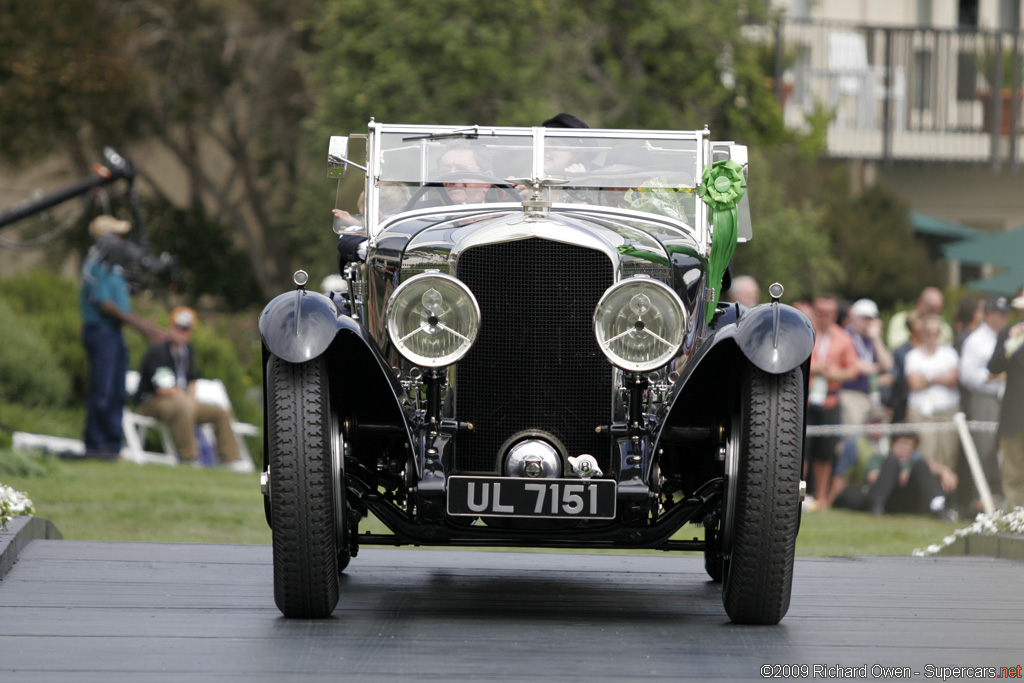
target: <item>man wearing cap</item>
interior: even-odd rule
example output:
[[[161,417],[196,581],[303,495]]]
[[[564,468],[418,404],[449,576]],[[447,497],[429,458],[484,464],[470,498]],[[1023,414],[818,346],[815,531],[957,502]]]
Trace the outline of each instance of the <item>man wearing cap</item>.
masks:
[[[878,307],[872,299],[862,298],[853,303],[849,312],[849,321],[846,328],[852,340],[859,359],[859,375],[853,379],[843,383],[839,393],[840,406],[843,424],[865,424],[870,407],[881,404],[879,381],[880,375],[890,372],[893,365],[893,357],[883,341],[882,328]]]
[[[1003,454],[1002,475],[1002,486],[1007,508],[1024,507],[1024,350],[1024,322],[1002,329],[997,338],[993,355],[988,367],[989,372],[996,376],[1005,373],[1005,391],[1000,409],[998,435]],[[1011,306],[1017,310],[1024,310],[1024,294],[1012,299]]]
[[[961,358],[959,376],[966,416],[971,420],[994,421],[998,420],[1001,400],[1005,387],[1005,378],[990,373],[988,366],[996,347],[998,335],[1007,325],[1011,309],[1006,296],[992,296],[985,302],[983,322],[966,337],[961,348]],[[1000,489],[996,434],[980,430],[972,435],[990,488],[997,493]]]
[[[195,397],[195,381],[198,377],[193,349],[191,343],[193,327],[197,319],[195,310],[182,306],[172,310],[168,339],[151,345],[141,361],[139,391],[137,412],[170,425],[182,462],[198,463],[198,445],[195,432],[196,424],[210,423],[214,425],[220,461],[225,464],[239,460],[238,447],[232,430],[230,412],[219,406],[198,402]]]
[[[80,297],[80,309],[83,323],[82,338],[88,361],[88,387],[84,436],[86,457],[116,459],[121,449],[123,410],[126,398],[125,378],[128,364],[128,353],[121,329],[127,323],[152,341],[161,338],[163,334],[159,327],[131,313],[130,297],[122,266],[115,257],[116,247],[130,228],[130,223],[102,214],[90,223],[89,232],[96,242],[90,249],[83,264]]]

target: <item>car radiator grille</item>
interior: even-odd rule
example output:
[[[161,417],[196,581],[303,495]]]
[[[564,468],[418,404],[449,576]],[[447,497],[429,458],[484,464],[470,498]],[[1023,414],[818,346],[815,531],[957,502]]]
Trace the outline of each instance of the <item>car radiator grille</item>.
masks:
[[[566,448],[569,455],[592,453],[605,473],[610,471],[611,449],[607,434],[595,434],[595,426],[609,424],[612,416],[612,368],[599,349],[594,338],[592,316],[598,300],[613,281],[612,261],[599,251],[535,238],[472,248],[459,257],[456,275],[474,292],[482,312],[481,330],[473,348],[455,368],[455,415],[458,420],[474,423],[474,431],[458,433],[455,444],[455,469],[465,472],[500,472],[500,449],[510,437],[526,430],[541,430],[555,436]]]

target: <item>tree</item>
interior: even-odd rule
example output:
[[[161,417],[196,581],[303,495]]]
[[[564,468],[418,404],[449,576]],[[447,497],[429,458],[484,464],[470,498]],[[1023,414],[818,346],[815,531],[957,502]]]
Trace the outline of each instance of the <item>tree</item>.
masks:
[[[821,162],[789,146],[772,150],[751,150],[750,173],[750,197],[754,231],[752,242],[737,249],[733,272],[751,274],[764,284],[779,279],[786,288],[786,300],[806,299],[826,290],[852,300],[868,296],[884,307],[916,298],[923,282],[941,281],[940,273],[922,245],[915,240],[906,207],[882,187],[873,187],[857,197],[849,195],[845,165]]]
[[[149,91],[150,133],[179,160],[189,176],[190,207],[200,221],[232,224],[248,256],[248,264],[264,298],[278,292],[289,266],[290,241],[286,220],[302,168],[299,145],[301,120],[310,107],[301,62],[307,31],[304,23],[311,15],[312,1],[240,0],[216,3],[199,0],[174,0],[167,2],[141,0],[129,4],[125,20],[135,24],[139,38],[130,49],[159,85]]]
[[[3,0],[0,33],[14,56],[0,72],[0,117],[5,145],[0,154],[6,162],[21,163],[66,148],[83,173],[105,144],[130,152],[132,142],[146,140],[171,153],[187,177],[184,206],[194,224],[230,224],[263,298],[279,291],[293,249],[287,217],[302,170],[301,121],[310,108],[301,56],[305,53],[314,0],[145,0],[74,3],[46,0],[34,3]],[[175,193],[153,160],[159,153],[132,158],[154,191],[169,202]],[[19,125],[19,136],[7,133]]]
[[[830,236],[834,256],[844,264],[843,276],[835,290],[852,301],[868,295],[883,307],[890,307],[898,302],[914,300],[918,295],[923,283],[942,281],[940,269],[929,258],[925,247],[915,239],[906,206],[884,189],[874,186],[858,197],[838,196],[828,209],[822,224]]]
[[[324,0],[314,39],[320,48],[312,58],[313,80],[318,96],[312,130],[360,129],[370,119],[422,123],[534,125],[559,110],[572,111],[595,127],[682,128],[715,124],[722,135],[740,135],[763,142],[785,138],[778,109],[757,63],[757,50],[742,37],[741,21],[763,17],[763,3],[752,0],[694,0],[685,4],[661,0],[637,0],[628,4],[610,0],[593,0],[587,3],[552,0],[524,3],[482,3],[475,0],[444,0],[414,4],[393,0]]]
[[[117,10],[114,3],[68,2],[61,0],[0,0],[0,42],[4,47],[4,58],[0,62],[0,160],[16,165],[58,150],[66,150],[75,163],[77,173],[86,173],[93,156],[90,146],[93,140],[125,139],[140,134],[141,104],[136,95],[144,86],[143,75],[132,62],[123,59],[123,50],[131,32],[117,21]]]
[[[560,29],[568,33],[576,53],[564,78],[570,94],[582,100],[600,116],[602,126],[675,129],[698,128],[708,123],[717,139],[738,139],[752,145],[776,144],[787,138],[779,110],[758,63],[758,49],[743,36],[743,23],[766,20],[765,4],[746,0],[698,0],[682,3],[660,0],[639,0],[628,4],[610,0],[599,0],[585,4],[564,3],[574,11],[565,11]]]
[[[778,280],[786,289],[785,300],[792,301],[811,298],[815,293],[833,289],[842,278],[842,262],[835,257],[830,234],[821,226],[827,209],[819,197],[802,196],[789,190],[786,184],[811,177],[816,164],[782,152],[769,153],[753,148],[750,152],[749,195],[754,229],[751,242],[738,246],[734,259],[734,274],[751,274],[762,283],[762,288]],[[807,175],[778,173],[779,169],[803,168]]]

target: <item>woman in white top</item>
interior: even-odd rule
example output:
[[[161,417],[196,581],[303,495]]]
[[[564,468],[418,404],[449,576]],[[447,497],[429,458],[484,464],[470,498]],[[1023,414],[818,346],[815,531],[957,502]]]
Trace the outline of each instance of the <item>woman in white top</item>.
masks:
[[[958,385],[958,355],[951,345],[940,345],[939,340],[943,327],[943,320],[938,315],[929,315],[922,319],[922,344],[906,353],[905,372],[909,388],[907,421],[912,423],[923,422],[952,422],[953,417],[959,409],[960,395]],[[959,442],[954,432],[921,430],[919,451],[928,459],[946,466],[955,472],[959,453]]]

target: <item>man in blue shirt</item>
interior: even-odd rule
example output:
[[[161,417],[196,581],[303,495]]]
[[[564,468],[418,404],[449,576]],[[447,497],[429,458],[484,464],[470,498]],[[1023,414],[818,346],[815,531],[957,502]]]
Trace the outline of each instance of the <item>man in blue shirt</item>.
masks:
[[[101,215],[90,222],[89,233],[96,241],[83,263],[80,305],[83,324],[82,340],[88,356],[89,376],[84,437],[86,457],[116,459],[121,449],[123,410],[126,398],[125,377],[128,365],[128,353],[121,329],[124,324],[129,324],[153,342],[163,337],[163,331],[154,324],[131,313],[130,297],[124,275],[124,264],[118,262],[123,250],[117,249],[118,243],[131,227],[130,222],[118,220],[108,215]]]

